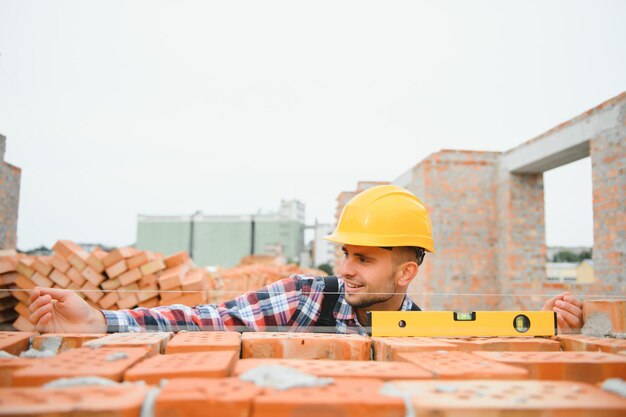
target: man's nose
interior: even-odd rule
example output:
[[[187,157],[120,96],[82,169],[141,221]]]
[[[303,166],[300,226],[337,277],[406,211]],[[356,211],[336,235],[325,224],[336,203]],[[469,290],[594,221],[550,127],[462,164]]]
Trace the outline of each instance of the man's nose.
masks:
[[[355,273],[353,266],[353,264],[350,260],[348,256],[341,261],[340,267],[338,271],[339,275],[343,277],[349,277],[354,275]]]

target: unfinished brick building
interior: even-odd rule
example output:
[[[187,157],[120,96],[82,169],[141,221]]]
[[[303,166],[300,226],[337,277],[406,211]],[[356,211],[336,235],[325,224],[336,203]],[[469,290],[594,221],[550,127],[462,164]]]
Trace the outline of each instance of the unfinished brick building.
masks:
[[[475,309],[536,308],[545,298],[538,295],[569,289],[578,294],[625,294],[626,288],[626,92],[539,136],[505,152],[442,150],[429,156],[391,182],[416,194],[428,207],[433,225],[437,254],[429,255],[410,291],[420,305],[429,309]],[[546,282],[546,257],[543,172],[589,156],[591,157],[593,176],[594,249],[593,256],[596,281],[593,285],[551,284]],[[338,202],[338,214],[346,202],[347,193],[341,193]]]
[[[21,169],[3,161],[6,148],[6,137],[0,134],[0,249],[15,249],[17,240],[17,225]]]

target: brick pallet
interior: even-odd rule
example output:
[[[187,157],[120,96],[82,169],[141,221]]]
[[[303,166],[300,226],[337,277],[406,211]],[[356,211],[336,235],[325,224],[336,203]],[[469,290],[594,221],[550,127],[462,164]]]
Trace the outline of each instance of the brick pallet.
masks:
[[[562,350],[572,348],[572,338],[581,340],[585,345],[614,346],[613,351],[621,350],[620,339],[570,336],[562,341],[528,337],[521,343],[505,338],[405,338],[408,342],[392,361],[386,351],[398,346],[397,341],[363,336],[299,333],[169,332],[148,332],[103,335],[83,334],[39,334],[24,332],[0,332],[0,349],[8,353],[0,359],[0,415],[69,416],[86,414],[138,416],[151,403],[154,416],[186,415],[252,416],[256,417],[306,415],[381,416],[431,415],[444,416],[484,415],[573,416],[620,416],[626,414],[626,398],[622,395],[626,374],[626,354]],[[317,386],[280,389],[250,378],[251,372],[263,372],[262,365],[272,372],[303,373],[325,382]],[[68,386],[61,385],[41,387],[59,378],[99,377],[109,380],[108,384]],[[61,347],[48,358],[28,358],[18,356],[23,352],[52,345]],[[551,350],[546,350],[545,340],[550,342]],[[433,346],[451,348],[433,350]]]

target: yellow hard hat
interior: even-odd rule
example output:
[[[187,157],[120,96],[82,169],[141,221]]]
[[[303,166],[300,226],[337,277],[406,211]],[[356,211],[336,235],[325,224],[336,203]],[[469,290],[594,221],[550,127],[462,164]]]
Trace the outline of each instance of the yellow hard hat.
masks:
[[[344,208],[336,228],[333,233],[323,238],[336,243],[360,246],[393,247],[406,246],[420,247],[434,254],[434,246],[431,222],[426,209],[422,202],[410,192],[402,187],[391,185],[382,185],[370,188],[358,194],[349,201]]]

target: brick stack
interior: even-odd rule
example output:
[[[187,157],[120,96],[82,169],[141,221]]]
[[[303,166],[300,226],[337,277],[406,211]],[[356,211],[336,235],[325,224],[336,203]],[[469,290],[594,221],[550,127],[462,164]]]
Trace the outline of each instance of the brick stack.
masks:
[[[563,336],[562,342],[541,338],[402,338],[406,343],[398,343],[398,338],[370,338],[366,336],[275,332],[243,333],[217,332],[144,332],[106,335],[48,334],[0,332],[0,349],[14,355],[45,344],[45,340],[60,339],[62,347],[55,356],[44,358],[0,357],[0,415],[69,416],[86,414],[140,416],[149,403],[154,417],[204,415],[208,409],[219,410],[221,416],[269,417],[299,415],[322,415],[403,417],[407,415],[429,416],[504,415],[544,416],[621,416],[626,415],[626,399],[623,395],[623,380],[626,376],[626,355],[617,353],[623,348],[623,340],[588,336]],[[59,378],[98,377],[112,381],[107,384],[69,386],[61,384],[41,387]],[[271,386],[291,381],[302,373],[309,374],[307,384],[294,387]],[[623,316],[611,315],[612,328],[622,329],[625,325]],[[572,341],[577,338],[589,349],[582,353]],[[311,386],[314,378],[322,379],[317,386]],[[606,351],[593,351],[596,346],[606,347]]]
[[[18,279],[18,273],[16,272],[17,262],[17,253],[13,250],[6,250],[4,251],[0,251],[0,324],[11,323],[17,318],[18,314],[15,309],[19,301],[17,298],[12,295],[12,290],[16,289],[15,281]]]
[[[163,304],[185,303],[194,304],[205,303],[208,298],[206,291],[212,288],[211,278],[205,270],[196,268],[185,252],[178,253],[165,258],[158,254],[129,247],[118,248],[109,252],[98,248],[89,253],[70,240],[60,240],[53,246],[54,256],[9,256],[0,263],[0,268],[8,270],[7,281],[16,287],[12,293],[19,301],[14,303],[13,327],[23,331],[33,331],[33,326],[28,319],[30,313],[28,309],[28,291],[36,287],[61,288],[73,290],[95,308],[112,310],[139,307],[153,307]]]
[[[219,303],[233,298],[247,291],[253,291],[287,277],[293,274],[301,274],[321,276],[327,275],[325,272],[314,269],[302,268],[294,264],[278,264],[264,262],[260,263],[239,265],[235,267],[226,269],[220,269],[213,274],[215,283],[215,287],[209,300],[212,303]]]

